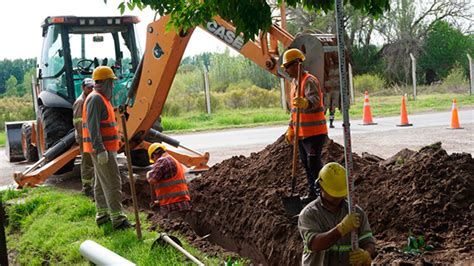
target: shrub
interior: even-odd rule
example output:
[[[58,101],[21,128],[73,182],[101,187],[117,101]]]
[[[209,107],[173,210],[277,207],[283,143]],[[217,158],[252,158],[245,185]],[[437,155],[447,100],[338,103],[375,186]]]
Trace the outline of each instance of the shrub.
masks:
[[[23,97],[6,97],[0,98],[0,131],[4,131],[5,122],[15,121],[34,120],[35,118],[34,109],[32,101],[31,95],[26,95]]]
[[[246,90],[246,94],[248,101],[248,107],[254,108],[271,107],[275,107],[279,105],[280,103],[280,94],[278,91],[274,90],[268,90],[260,88],[256,86],[253,86]]]
[[[377,75],[368,74],[365,74],[354,77],[354,89],[355,91],[360,93],[364,93],[364,91],[374,92],[381,91],[384,87],[385,82],[384,79]]]
[[[225,104],[230,108],[242,108],[246,107],[246,97],[245,92],[243,89],[237,88],[229,91],[225,93],[225,97],[224,98]]]
[[[453,92],[461,92],[466,91],[469,87],[469,83],[464,74],[464,70],[460,64],[456,62],[456,65],[452,68],[447,77],[443,80],[442,85],[446,90],[446,91]]]

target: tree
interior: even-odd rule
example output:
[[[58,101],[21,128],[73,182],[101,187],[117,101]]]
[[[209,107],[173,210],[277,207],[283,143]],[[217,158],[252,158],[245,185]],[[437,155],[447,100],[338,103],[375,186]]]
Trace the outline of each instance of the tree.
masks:
[[[427,76],[427,82],[430,83],[436,80],[444,79],[456,63],[460,63],[467,73],[468,65],[466,55],[467,53],[474,54],[474,40],[472,36],[465,35],[459,30],[455,28],[449,23],[445,21],[438,21],[432,25],[428,31],[427,37],[424,43],[423,48],[424,53],[420,58],[420,65],[426,73],[435,73],[434,77]]]
[[[384,14],[381,18],[375,25],[375,30],[384,38],[385,44],[380,53],[384,57],[386,64],[386,77],[389,81],[396,82],[408,83],[410,79],[410,71],[411,67],[409,54],[411,53],[417,58],[422,52],[423,42],[430,27],[436,22],[442,20],[452,20],[467,19],[472,21],[472,2],[461,0],[433,0],[421,2],[416,6],[413,0],[391,0],[391,11]]]
[[[126,0],[118,6],[123,12],[127,6],[129,9],[150,7],[161,15],[170,14],[171,18],[170,23],[178,28],[183,27],[185,30],[205,23],[211,20],[214,16],[218,15],[231,22],[235,25],[238,33],[242,32],[244,36],[245,40],[252,39],[257,36],[260,30],[265,31],[269,29],[272,23],[271,5],[264,0],[208,0],[204,1],[192,0],[185,1],[167,0]],[[384,11],[389,9],[389,0],[347,0],[355,9],[360,10],[364,13],[376,16],[381,15]],[[322,11],[327,12],[334,9],[335,0],[322,0],[318,1],[310,0],[286,0],[286,4],[291,7],[302,6],[308,10],[318,12]],[[277,2],[281,5],[281,0]]]
[[[4,95],[7,96],[17,96],[17,80],[15,76],[11,75],[9,79],[6,82],[6,91]]]

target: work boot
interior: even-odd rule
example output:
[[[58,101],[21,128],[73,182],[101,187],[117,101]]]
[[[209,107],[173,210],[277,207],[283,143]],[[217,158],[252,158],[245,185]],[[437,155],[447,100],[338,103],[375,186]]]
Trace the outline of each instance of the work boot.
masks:
[[[103,215],[105,216],[102,216],[98,218],[96,218],[96,223],[98,227],[100,227],[104,225],[109,222],[110,222],[110,217],[107,215]]]
[[[81,191],[84,195],[93,199],[94,197],[94,192],[92,186],[84,186]]]
[[[134,226],[136,225],[131,223],[127,220],[123,220],[122,222],[117,225],[113,226],[114,230],[126,230],[132,228],[136,227]]]
[[[333,120],[331,118],[330,123],[330,128],[335,128],[333,124]]]

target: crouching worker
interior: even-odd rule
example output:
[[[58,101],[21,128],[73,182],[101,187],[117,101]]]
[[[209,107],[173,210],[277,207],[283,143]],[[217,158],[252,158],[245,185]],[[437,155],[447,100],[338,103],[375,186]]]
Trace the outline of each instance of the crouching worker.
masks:
[[[327,164],[322,168],[316,181],[319,182],[322,193],[317,199],[306,206],[299,215],[298,228],[303,240],[304,247],[302,265],[370,265],[375,252],[375,240],[372,234],[366,213],[358,206],[356,206],[356,213],[349,214],[348,204],[346,200],[347,192],[347,186],[345,168],[338,163],[332,162]],[[359,249],[355,251],[351,251],[351,232],[356,230],[359,238]]]
[[[186,213],[191,209],[190,197],[188,188],[184,174],[184,170],[182,165],[177,160],[167,153],[166,147],[160,143],[152,143],[148,149],[148,153],[151,163],[153,163],[152,170],[147,173],[147,179],[153,189],[160,206],[160,212],[162,216],[171,219],[179,217],[185,218]]]

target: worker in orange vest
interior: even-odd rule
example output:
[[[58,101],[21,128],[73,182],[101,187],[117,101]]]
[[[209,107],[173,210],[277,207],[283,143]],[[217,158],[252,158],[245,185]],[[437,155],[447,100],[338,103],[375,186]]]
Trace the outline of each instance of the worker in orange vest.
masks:
[[[285,136],[286,140],[289,144],[293,144],[295,135],[296,117],[297,108],[301,108],[300,115],[300,122],[298,135],[299,139],[298,144],[299,156],[306,171],[309,191],[308,195],[302,199],[305,204],[315,199],[319,195],[320,187],[314,183],[322,166],[321,156],[322,149],[327,138],[328,128],[327,130],[326,119],[324,113],[324,107],[322,90],[318,79],[303,69],[302,63],[305,59],[304,55],[299,49],[293,48],[286,51],[283,56],[283,62],[282,66],[292,79],[292,83],[290,95],[291,99],[291,119]],[[301,85],[297,84],[301,79]],[[297,87],[301,90],[299,93]]]
[[[160,212],[162,216],[172,219],[179,217],[185,218],[186,214],[191,208],[190,197],[188,188],[184,174],[184,170],[182,165],[177,160],[167,153],[166,147],[160,143],[154,143],[149,146],[148,152],[150,160],[150,163],[153,163],[152,170],[147,173],[147,179],[153,189],[160,206]]]
[[[107,66],[99,66],[93,72],[92,77],[95,83],[94,91],[87,96],[83,109],[83,146],[84,152],[90,153],[95,171],[94,193],[97,211],[96,214],[96,223],[100,226],[111,220],[113,228],[117,230],[127,229],[133,227],[124,214],[122,210],[122,190],[121,179],[118,167],[117,158],[117,152],[119,149],[119,136],[117,124],[113,107],[110,101],[114,86],[114,82],[117,78],[111,68]]]

